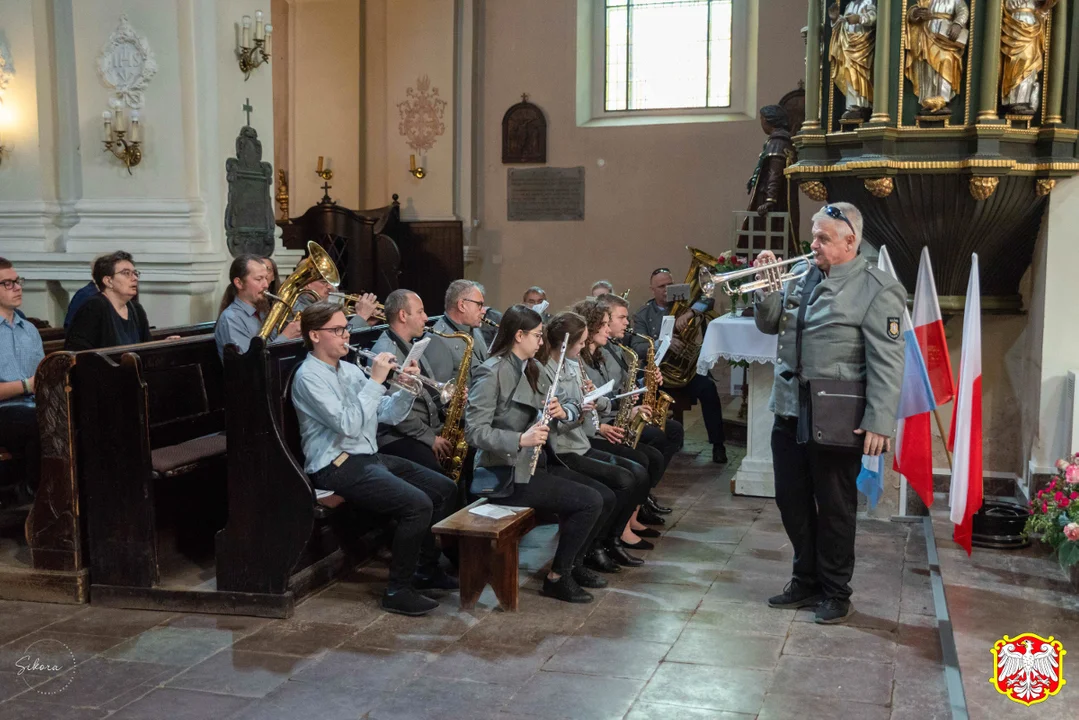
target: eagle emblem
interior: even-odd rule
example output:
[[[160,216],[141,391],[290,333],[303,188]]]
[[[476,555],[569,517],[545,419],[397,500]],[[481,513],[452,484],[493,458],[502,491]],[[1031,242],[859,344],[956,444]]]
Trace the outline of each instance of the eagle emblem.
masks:
[[[1043,701],[1059,692],[1066,682],[1063,673],[1063,657],[1066,653],[1061,643],[1051,636],[1047,639],[1032,633],[1026,633],[1015,638],[1010,638],[1006,635],[994,645],[992,652],[994,659],[994,675],[990,680],[998,691],[1014,701],[1029,706]]]

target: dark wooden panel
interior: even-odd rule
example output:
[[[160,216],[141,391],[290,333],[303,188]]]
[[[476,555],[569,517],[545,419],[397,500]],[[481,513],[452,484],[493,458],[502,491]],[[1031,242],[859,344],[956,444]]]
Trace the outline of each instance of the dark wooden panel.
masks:
[[[446,289],[453,280],[463,277],[464,271],[463,244],[463,230],[461,221],[415,221],[402,223],[400,244],[402,255],[402,269],[400,279],[400,287],[411,289],[419,294],[424,301],[426,312],[431,315],[444,313],[444,298]]]

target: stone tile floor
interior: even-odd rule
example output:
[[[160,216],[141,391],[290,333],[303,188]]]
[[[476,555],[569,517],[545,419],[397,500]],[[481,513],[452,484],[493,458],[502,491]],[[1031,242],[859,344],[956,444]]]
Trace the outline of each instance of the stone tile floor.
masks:
[[[645,567],[621,572],[591,605],[567,605],[538,596],[537,590],[554,545],[554,527],[541,527],[527,537],[521,555],[522,606],[516,615],[500,612],[489,589],[474,611],[463,611],[452,594],[428,618],[412,619],[381,613],[375,605],[386,571],[377,560],[300,605],[287,621],[0,602],[0,719],[69,718],[271,719],[276,718],[544,718],[601,719],[791,718],[926,719],[949,716],[921,526],[861,519],[854,600],[858,613],[847,626],[815,626],[811,612],[771,610],[762,603],[788,580],[791,551],[772,500],[730,496],[730,470],[720,471],[696,443],[676,459],[660,489],[660,498],[675,509]],[[19,657],[29,654],[64,666],[63,671],[18,672]],[[1045,601],[1017,587],[1014,599],[1029,606]]]

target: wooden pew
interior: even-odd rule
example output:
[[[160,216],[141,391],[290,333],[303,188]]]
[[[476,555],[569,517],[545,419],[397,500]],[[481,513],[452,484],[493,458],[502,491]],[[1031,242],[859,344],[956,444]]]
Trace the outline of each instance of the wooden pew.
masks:
[[[161,340],[173,335],[178,335],[185,338],[200,335],[214,334],[215,321],[201,323],[160,328],[151,328],[150,332],[152,340]],[[40,331],[46,356],[63,349],[65,337],[63,328],[48,328]]]

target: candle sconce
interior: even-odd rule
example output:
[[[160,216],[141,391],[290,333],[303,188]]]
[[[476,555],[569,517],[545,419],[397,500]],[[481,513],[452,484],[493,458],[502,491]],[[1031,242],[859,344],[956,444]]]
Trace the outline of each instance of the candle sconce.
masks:
[[[328,168],[324,170],[324,156],[318,156],[318,165],[316,170],[316,174],[325,181],[330,181],[333,177],[333,170]]]
[[[123,161],[129,174],[132,174],[131,168],[138,165],[142,160],[141,139],[141,128],[139,112],[132,109],[129,114],[129,122],[125,119],[123,106],[115,99],[111,104],[113,110],[103,112],[104,135],[103,142],[106,150],[111,151],[114,156]]]
[[[270,61],[270,53],[273,24],[263,24],[263,12],[258,10],[255,14],[254,37],[252,42],[251,16],[246,15],[242,17],[241,37],[239,46],[236,50],[240,69],[245,75],[245,83],[249,78],[251,73],[259,66]]]
[[[421,180],[426,176],[427,172],[424,167],[418,167],[416,163],[416,158],[415,154],[410,154],[410,167],[409,172],[416,178]]]

